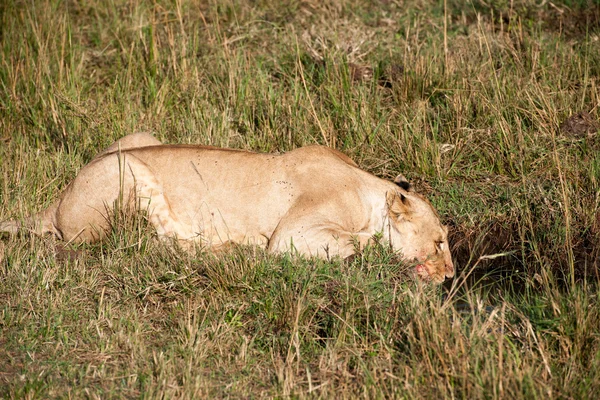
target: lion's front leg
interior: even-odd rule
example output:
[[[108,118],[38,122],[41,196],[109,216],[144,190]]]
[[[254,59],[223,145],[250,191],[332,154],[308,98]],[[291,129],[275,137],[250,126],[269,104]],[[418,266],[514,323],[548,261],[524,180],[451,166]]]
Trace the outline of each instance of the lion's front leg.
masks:
[[[312,225],[310,220],[298,220],[293,223],[287,223],[283,220],[269,240],[268,250],[272,252],[283,252],[292,251],[307,256],[314,256],[324,258],[332,258],[338,256],[345,259],[359,251],[367,245],[371,239],[371,235],[367,233],[353,233],[345,230],[337,224],[320,223]]]

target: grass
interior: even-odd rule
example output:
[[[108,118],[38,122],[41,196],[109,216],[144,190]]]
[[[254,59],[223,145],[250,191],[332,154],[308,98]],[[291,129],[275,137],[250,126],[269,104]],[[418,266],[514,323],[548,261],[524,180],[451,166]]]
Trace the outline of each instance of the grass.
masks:
[[[599,152],[600,7],[590,0],[540,3],[526,0],[482,2],[256,1],[8,1],[0,3],[0,220],[28,215],[47,206],[88,160],[119,137],[135,131],[150,131],[165,142],[206,144],[262,151],[283,151],[318,142],[340,149],[373,174],[390,179],[402,171],[432,201],[451,228],[451,244],[460,276],[443,287],[430,287],[405,279],[403,269],[385,249],[374,248],[349,263],[269,255],[256,248],[237,248],[224,255],[182,253],[160,244],[142,216],[121,218],[103,243],[77,247],[26,235],[0,240],[0,398],[167,398],[279,397],[309,398],[595,398],[600,392],[600,304],[598,297],[600,159]]]

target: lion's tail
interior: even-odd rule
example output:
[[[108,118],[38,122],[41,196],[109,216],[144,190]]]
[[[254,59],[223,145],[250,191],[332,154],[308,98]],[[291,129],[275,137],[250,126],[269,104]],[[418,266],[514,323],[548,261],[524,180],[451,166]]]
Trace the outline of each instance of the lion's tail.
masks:
[[[10,234],[14,234],[18,233],[21,224],[18,221],[14,220],[10,220],[6,221],[0,222],[0,232],[5,232]]]
[[[16,219],[1,221],[0,224],[0,233],[4,232],[13,235],[25,230],[38,235],[42,235],[50,232],[60,238],[62,234],[57,230],[55,226],[56,212],[58,207],[58,203],[54,203],[49,207],[33,216],[24,218],[22,222]]]

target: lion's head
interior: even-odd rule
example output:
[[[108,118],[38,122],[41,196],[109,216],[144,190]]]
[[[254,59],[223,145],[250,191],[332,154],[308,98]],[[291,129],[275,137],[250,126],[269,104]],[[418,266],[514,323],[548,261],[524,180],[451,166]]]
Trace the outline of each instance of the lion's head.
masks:
[[[429,280],[439,283],[454,276],[454,268],[447,238],[448,229],[441,224],[438,214],[426,198],[413,191],[407,180],[401,175],[394,180],[398,187],[387,194],[387,216],[389,222],[385,234],[393,249],[400,251],[407,261],[416,262],[416,273],[425,280]]]

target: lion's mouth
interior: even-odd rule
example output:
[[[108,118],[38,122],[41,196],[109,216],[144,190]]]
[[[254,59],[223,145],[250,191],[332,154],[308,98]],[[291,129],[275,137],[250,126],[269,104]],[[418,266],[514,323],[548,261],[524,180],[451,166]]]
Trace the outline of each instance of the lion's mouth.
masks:
[[[445,278],[445,274],[440,274],[430,271],[430,270],[425,263],[421,263],[416,265],[415,269],[418,276],[422,279],[427,282],[434,282],[439,284],[444,282]]]

